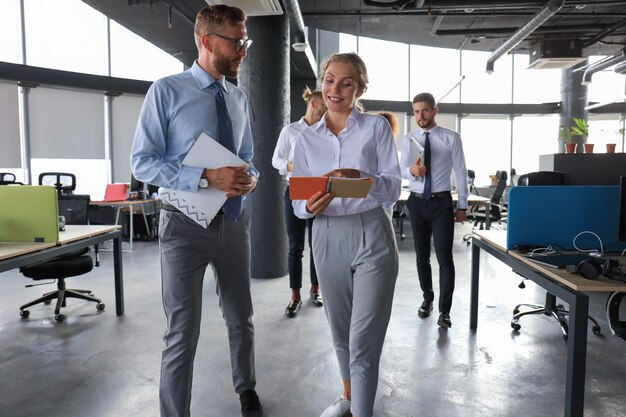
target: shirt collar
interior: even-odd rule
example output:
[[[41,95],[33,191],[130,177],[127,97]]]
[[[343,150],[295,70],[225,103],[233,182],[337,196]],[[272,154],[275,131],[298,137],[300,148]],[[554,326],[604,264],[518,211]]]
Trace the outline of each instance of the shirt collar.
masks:
[[[428,132],[432,134],[432,133],[436,133],[436,132],[439,128],[440,127],[436,124],[433,128],[431,128]],[[423,135],[427,132],[420,128],[421,132],[420,133],[421,136],[425,136]]]
[[[200,89],[205,89],[215,82],[219,82],[226,93],[228,93],[227,83],[224,76],[222,76],[216,80],[211,77],[195,60],[190,70]]]
[[[356,123],[357,126],[361,124],[364,116],[360,111],[355,108],[353,108],[350,113],[347,120],[346,124],[346,128],[350,126],[351,124]],[[326,128],[326,114],[325,112],[320,121],[313,125],[313,129],[317,131],[324,131]]]

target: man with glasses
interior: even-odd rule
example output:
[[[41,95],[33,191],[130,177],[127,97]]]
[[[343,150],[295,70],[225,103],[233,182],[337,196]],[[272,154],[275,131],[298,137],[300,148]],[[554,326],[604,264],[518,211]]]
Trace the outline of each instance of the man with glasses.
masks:
[[[219,302],[228,332],[233,383],[240,397],[242,417],[261,417],[262,409],[255,388],[255,371],[253,313],[250,289],[250,248],[249,219],[242,207],[244,196],[256,188],[258,172],[252,164],[253,148],[247,99],[240,89],[226,81],[224,77],[237,77],[242,62],[252,41],[247,38],[246,17],[240,9],[223,5],[207,6],[197,14],[194,33],[199,55],[191,68],[183,73],[157,80],[148,91],[141,112],[131,153],[131,165],[134,176],[141,181],[160,186],[160,192],[166,189],[193,191],[213,187],[227,193],[228,199],[206,229],[189,218],[174,205],[162,203],[159,230],[163,303],[167,322],[161,366],[160,397],[160,412],[162,417],[190,417],[193,365],[200,329],[203,279],[207,265],[212,265]],[[186,166],[181,163],[197,138],[203,132],[236,154],[248,165],[206,169]]]

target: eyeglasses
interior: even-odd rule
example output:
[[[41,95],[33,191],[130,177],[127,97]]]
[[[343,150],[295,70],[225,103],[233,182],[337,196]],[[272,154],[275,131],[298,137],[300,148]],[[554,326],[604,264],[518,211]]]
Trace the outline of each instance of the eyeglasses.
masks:
[[[240,53],[242,49],[249,49],[249,48],[253,42],[253,40],[246,38],[237,39],[225,36],[220,34],[214,33],[210,33],[206,35],[209,36],[216,36],[222,39],[229,41],[234,45],[236,52]]]

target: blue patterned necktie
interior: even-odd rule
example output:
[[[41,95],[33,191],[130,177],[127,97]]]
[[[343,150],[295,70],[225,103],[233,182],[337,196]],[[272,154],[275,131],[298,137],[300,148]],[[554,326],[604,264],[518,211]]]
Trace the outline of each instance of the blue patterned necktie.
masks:
[[[424,157],[424,164],[426,168],[426,173],[424,183],[423,198],[427,200],[431,198],[431,186],[432,188],[431,180],[432,182],[431,175],[431,149],[429,136],[429,132],[425,132]]]
[[[235,145],[232,122],[228,112],[223,94],[221,85],[217,81],[209,86],[214,93],[218,118],[218,142],[236,155],[237,154]],[[242,196],[233,196],[235,197],[228,198],[222,207],[222,210],[226,216],[235,221],[238,219],[241,212],[242,204]]]

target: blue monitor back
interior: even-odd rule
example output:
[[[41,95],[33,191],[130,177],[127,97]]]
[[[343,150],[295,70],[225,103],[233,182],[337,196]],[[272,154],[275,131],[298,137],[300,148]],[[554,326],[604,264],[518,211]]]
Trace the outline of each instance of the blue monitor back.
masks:
[[[514,249],[516,245],[530,245],[545,246],[556,244],[566,249],[574,250],[574,239],[580,232],[591,231],[600,237],[605,251],[613,251],[626,249],[626,242],[618,242],[618,228],[620,192],[620,186],[521,186],[510,189],[508,200],[507,249]],[[576,238],[576,246],[582,249],[600,249],[599,240],[588,232]]]

